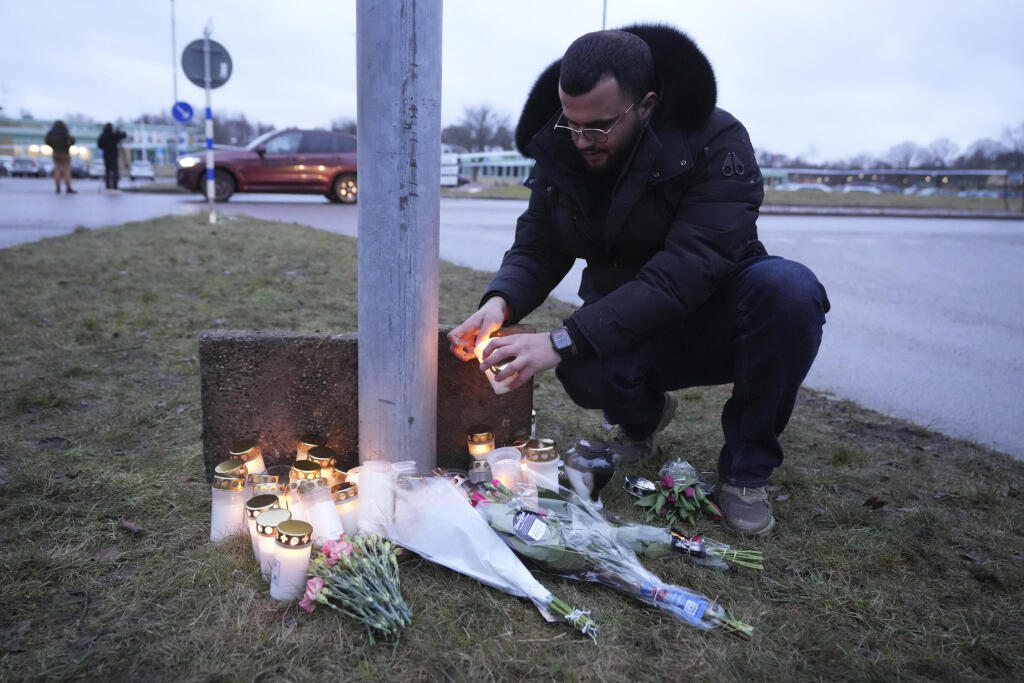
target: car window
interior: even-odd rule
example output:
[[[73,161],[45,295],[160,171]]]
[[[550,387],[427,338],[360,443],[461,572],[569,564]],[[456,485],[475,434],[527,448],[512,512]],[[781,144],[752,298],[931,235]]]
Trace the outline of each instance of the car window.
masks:
[[[356,138],[340,135],[335,137],[339,152],[354,152],[356,149]]]
[[[289,131],[276,136],[270,139],[266,143],[266,152],[270,154],[287,154],[296,153],[299,149],[302,133],[298,131]]]
[[[335,142],[335,136],[325,132],[305,132],[302,136],[302,142],[300,148],[300,153],[313,154],[322,154],[335,153],[337,149]]]

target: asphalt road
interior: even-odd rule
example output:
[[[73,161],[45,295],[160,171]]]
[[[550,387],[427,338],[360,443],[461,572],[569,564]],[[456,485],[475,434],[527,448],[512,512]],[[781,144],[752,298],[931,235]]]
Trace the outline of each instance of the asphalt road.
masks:
[[[759,231],[770,252],[803,262],[815,271],[828,290],[832,304],[820,353],[806,384],[951,435],[969,438],[1024,459],[1024,302],[1024,223],[1018,221],[814,216],[762,216]],[[71,232],[75,226],[98,227],[170,214],[205,210],[205,202],[194,196],[121,193],[115,196],[99,192],[99,181],[75,181],[79,195],[54,195],[52,180],[2,178],[0,182],[0,247]],[[515,218],[525,209],[524,201],[449,199],[441,201],[441,258],[487,271],[496,269],[514,234]],[[357,233],[357,207],[333,205],[320,196],[236,195],[229,203],[217,205],[218,211],[295,222],[353,236]],[[565,301],[576,302],[579,265],[554,292]]]

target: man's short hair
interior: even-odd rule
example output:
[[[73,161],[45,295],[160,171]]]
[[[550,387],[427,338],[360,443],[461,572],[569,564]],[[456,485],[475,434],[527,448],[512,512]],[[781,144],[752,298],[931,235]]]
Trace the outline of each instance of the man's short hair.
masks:
[[[646,42],[632,33],[616,30],[607,30],[585,34],[573,42],[567,50],[561,62],[559,84],[564,93],[574,96],[585,94],[594,88],[606,76],[613,76],[625,95],[633,101],[648,92],[656,90],[653,61],[650,49]]]

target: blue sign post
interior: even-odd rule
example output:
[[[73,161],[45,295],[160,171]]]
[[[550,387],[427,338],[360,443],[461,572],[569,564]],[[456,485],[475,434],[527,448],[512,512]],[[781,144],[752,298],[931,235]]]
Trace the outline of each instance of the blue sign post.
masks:
[[[193,109],[187,102],[179,101],[172,106],[172,115],[174,119],[182,123],[189,123],[192,119],[194,114]]]

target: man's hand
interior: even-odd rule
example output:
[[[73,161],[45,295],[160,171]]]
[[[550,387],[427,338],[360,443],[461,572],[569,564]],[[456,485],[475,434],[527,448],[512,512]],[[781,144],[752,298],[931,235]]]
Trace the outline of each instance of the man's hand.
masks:
[[[481,308],[447,335],[451,351],[459,360],[467,361],[475,358],[474,348],[489,338],[492,333],[501,327],[507,317],[507,305],[504,299],[498,295],[488,299]]]
[[[499,382],[516,375],[515,379],[508,385],[510,390],[516,389],[524,384],[537,373],[553,368],[560,362],[561,358],[552,345],[549,334],[545,333],[517,334],[492,339],[483,352],[483,361],[480,369],[485,371],[506,358],[514,358],[510,364],[495,375],[494,379]]]

